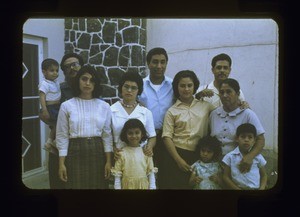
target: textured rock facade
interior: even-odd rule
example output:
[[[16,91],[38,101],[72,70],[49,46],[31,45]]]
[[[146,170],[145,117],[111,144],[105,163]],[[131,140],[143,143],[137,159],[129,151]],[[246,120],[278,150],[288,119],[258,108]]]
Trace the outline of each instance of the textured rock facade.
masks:
[[[75,52],[82,56],[85,64],[92,64],[100,74],[101,78],[101,83],[103,87],[103,93],[102,98],[110,104],[118,100],[118,82],[124,72],[131,71],[135,71],[140,73],[142,77],[146,77],[146,62],[145,58],[146,46],[146,19],[98,18],[67,18],[65,21],[65,53]]]

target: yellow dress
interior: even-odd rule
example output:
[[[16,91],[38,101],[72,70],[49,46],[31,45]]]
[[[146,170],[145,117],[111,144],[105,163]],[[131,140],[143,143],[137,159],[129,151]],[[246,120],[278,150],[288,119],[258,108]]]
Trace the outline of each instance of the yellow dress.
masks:
[[[157,168],[154,167],[153,161],[152,157],[147,157],[149,156],[144,155],[143,151],[141,147],[135,147],[125,146],[120,153],[121,153],[121,157],[116,161],[114,167],[110,170],[114,176],[121,176],[121,183],[122,189],[149,189],[149,185],[148,176],[150,172],[157,173]]]

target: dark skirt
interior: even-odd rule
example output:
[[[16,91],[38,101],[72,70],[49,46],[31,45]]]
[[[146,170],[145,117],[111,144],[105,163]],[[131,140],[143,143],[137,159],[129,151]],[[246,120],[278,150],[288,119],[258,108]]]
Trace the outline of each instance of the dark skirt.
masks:
[[[192,189],[192,187],[188,184],[191,173],[192,172],[185,172],[179,169],[178,165],[168,152],[167,151],[164,160],[164,173],[165,182],[163,188],[164,189]],[[198,160],[197,156],[195,152],[182,149],[176,147],[176,149],[179,155],[190,165],[191,165]]]
[[[82,138],[70,139],[69,143],[68,154],[65,159],[65,163],[67,170],[67,176],[68,180],[66,183],[66,189],[104,189],[108,187],[105,178],[105,171],[104,169],[106,160],[105,157],[104,149],[101,137],[90,137],[88,138]]]

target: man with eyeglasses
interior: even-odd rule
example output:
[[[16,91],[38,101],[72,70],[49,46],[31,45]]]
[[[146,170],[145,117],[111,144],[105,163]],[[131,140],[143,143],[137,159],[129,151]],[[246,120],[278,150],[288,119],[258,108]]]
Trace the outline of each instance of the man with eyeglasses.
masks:
[[[211,64],[212,68],[211,69],[214,76],[214,79],[210,84],[206,85],[201,85],[198,90],[196,95],[195,95],[197,99],[201,99],[201,98],[205,101],[212,103],[215,107],[218,107],[222,105],[219,95],[219,92],[220,82],[228,78],[230,74],[232,61],[229,55],[225,54],[224,52],[213,57]],[[241,102],[241,105],[243,105],[247,108],[249,106],[247,102],[245,102],[245,98],[244,95],[242,91],[240,91],[240,95],[239,98]]]
[[[73,97],[72,91],[71,88],[71,83],[72,79],[76,76],[77,73],[83,65],[84,63],[83,58],[79,55],[75,53],[69,53],[64,55],[61,61],[60,66],[63,72],[65,77],[65,81],[60,84],[61,92],[61,102],[63,102]]]
[[[84,64],[83,58],[79,55],[75,53],[68,53],[63,56],[60,65],[61,69],[63,72],[65,77],[65,81],[60,84],[61,94],[61,103],[73,97],[73,94],[71,88],[71,83],[72,79],[76,76],[77,73]],[[58,155],[58,151],[56,150],[52,150],[52,152],[49,152],[48,165],[49,179],[50,189],[63,189],[65,183],[60,180],[58,176],[58,170],[59,166],[58,164],[59,160]],[[46,119],[44,121],[42,117],[40,117],[41,120],[46,123]]]

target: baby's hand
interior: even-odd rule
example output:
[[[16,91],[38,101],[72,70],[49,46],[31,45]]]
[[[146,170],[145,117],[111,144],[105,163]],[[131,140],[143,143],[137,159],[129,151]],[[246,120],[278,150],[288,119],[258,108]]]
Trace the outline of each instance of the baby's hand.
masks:
[[[217,174],[214,174],[210,176],[209,179],[209,180],[214,182],[217,183],[219,182],[219,178]]]
[[[197,185],[204,179],[198,176],[195,176],[194,179],[191,180],[191,182],[193,185]]]

